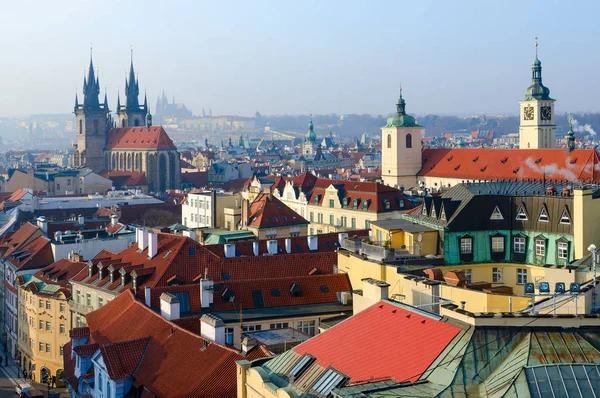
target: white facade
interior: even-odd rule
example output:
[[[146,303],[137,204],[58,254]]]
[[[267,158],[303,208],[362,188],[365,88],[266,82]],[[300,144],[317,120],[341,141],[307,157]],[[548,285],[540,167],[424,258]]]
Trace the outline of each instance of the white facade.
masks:
[[[135,233],[131,232],[131,233],[119,235],[118,237],[114,237],[103,239],[86,239],[82,241],[74,243],[63,243],[53,240],[51,243],[53,258],[57,259],[68,258],[69,254],[73,252],[80,254],[83,259],[87,260],[95,257],[98,253],[104,249],[108,250],[114,253],[118,253],[128,247],[130,243],[135,242],[136,238]]]
[[[382,177],[384,184],[394,187],[410,187],[415,185],[417,175],[422,167],[422,139],[425,134],[425,130],[419,126],[414,127],[384,127],[381,129],[382,133],[382,154],[381,159]]]
[[[520,116],[519,139],[519,149],[525,149],[554,148],[556,139],[556,129],[554,111],[554,104],[555,100],[528,100],[520,101]]]
[[[215,202],[216,195],[214,191],[204,191],[206,192],[190,193],[187,195],[187,199],[182,205],[182,224],[189,228],[210,228],[215,227],[216,210],[214,200]]]

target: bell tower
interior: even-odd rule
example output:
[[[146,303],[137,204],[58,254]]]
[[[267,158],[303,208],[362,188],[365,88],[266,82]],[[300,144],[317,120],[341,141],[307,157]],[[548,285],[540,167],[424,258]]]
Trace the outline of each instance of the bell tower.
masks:
[[[126,104],[121,107],[120,98],[119,96],[117,107],[118,119],[117,127],[121,128],[130,127],[145,126],[146,122],[146,114],[148,110],[147,99],[146,94],[144,98],[144,104],[140,107],[139,100],[139,82],[135,75],[132,54],[131,59],[129,76],[125,81]]]
[[[99,99],[100,88],[99,81],[94,70],[92,57],[90,54],[90,61],[87,79],[84,75],[83,88],[83,104],[79,103],[77,93],[75,100],[74,113],[76,116],[76,143],[72,161],[73,166],[77,167],[82,166],[87,166],[97,173],[104,169],[104,156],[103,151],[106,144],[106,137],[111,124],[110,111],[108,105],[107,98],[105,92],[104,102],[100,104]]]
[[[386,125],[381,128],[382,134],[382,176],[384,184],[391,186],[404,187],[414,186],[417,181],[417,175],[422,166],[422,139],[424,136],[424,131],[423,127],[417,124],[414,117],[407,114],[405,109],[406,103],[402,96],[402,89],[400,89],[400,95],[396,104],[397,110],[395,115],[387,119]]]
[[[550,97],[550,90],[542,84],[542,67],[537,52],[538,44],[536,39],[536,56],[532,66],[532,84],[526,89],[524,101],[520,101],[520,112],[519,145],[520,149],[530,149],[551,148],[555,147],[556,126],[555,122],[554,107],[555,100]]]

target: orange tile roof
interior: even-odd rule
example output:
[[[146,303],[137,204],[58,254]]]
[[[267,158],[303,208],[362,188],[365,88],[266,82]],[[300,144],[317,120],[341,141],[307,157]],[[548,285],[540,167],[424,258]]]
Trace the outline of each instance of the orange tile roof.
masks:
[[[476,180],[490,180],[501,179],[514,180],[529,179],[542,180],[542,178],[569,181],[600,182],[600,159],[597,152],[593,149],[576,149],[569,154],[565,149],[502,149],[480,148],[456,148],[444,149],[424,149],[422,154],[423,164],[419,176],[440,177]]]
[[[107,135],[106,145],[105,149],[176,149],[175,145],[162,126],[153,126],[149,128],[144,127],[114,128],[110,129]]]
[[[249,208],[248,226],[259,228],[280,227],[294,225],[308,224],[309,222],[270,193],[263,193],[258,195]]]
[[[87,268],[86,263],[82,262],[72,261],[66,258],[62,258],[38,271],[34,275],[35,277],[44,283],[58,285],[65,287],[69,284],[69,279],[84,269]]]
[[[145,337],[127,341],[122,341],[111,344],[106,344],[100,347],[100,349],[109,377],[113,380],[120,380],[132,376],[141,360],[150,340],[148,337]]]
[[[43,236],[39,236],[24,246],[21,247],[19,251],[13,251],[10,255],[6,255],[4,259],[9,262],[18,270],[28,270],[37,268],[41,268],[53,262],[53,257],[50,240]]]
[[[145,350],[132,373],[135,386],[142,386],[156,396],[200,397],[236,397],[236,361],[244,359],[252,360],[268,356],[265,350],[260,347],[255,348],[245,357],[236,350],[212,342],[205,344],[206,340],[168,321],[135,299],[131,293],[125,292],[109,302],[101,308],[87,315],[87,320],[93,342],[102,346],[141,339],[147,339]],[[141,343],[123,345],[114,357],[127,358],[124,372],[133,369],[131,365],[139,355]],[[72,375],[68,373],[70,357],[65,355],[65,373],[67,378]]]
[[[23,224],[20,228],[7,238],[3,239],[0,243],[0,248],[4,250],[2,257],[3,259],[9,257],[13,252],[18,251],[23,247],[38,237],[42,236],[43,232],[35,225],[29,222]]]

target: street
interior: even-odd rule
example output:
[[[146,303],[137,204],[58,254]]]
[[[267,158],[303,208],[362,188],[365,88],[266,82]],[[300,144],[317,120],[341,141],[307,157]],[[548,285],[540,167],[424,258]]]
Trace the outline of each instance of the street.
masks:
[[[17,365],[13,360],[9,360],[9,365],[5,367],[4,361],[0,367],[0,398],[9,397],[17,397],[15,390],[16,383],[28,383],[42,392],[46,398],[48,393],[46,384],[35,383],[27,381],[19,377]],[[69,397],[68,391],[65,387],[59,389],[55,388],[51,390],[51,394],[60,392],[60,397],[63,398]],[[2,356],[5,357],[5,355],[2,351]]]

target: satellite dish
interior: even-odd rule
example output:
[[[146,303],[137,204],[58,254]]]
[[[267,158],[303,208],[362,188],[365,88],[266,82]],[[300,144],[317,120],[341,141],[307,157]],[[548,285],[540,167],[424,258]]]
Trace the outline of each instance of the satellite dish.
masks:
[[[565,283],[563,282],[557,282],[555,285],[555,293],[564,293],[565,291]]]
[[[524,287],[524,290],[525,294],[534,294],[535,292],[535,287],[534,283],[526,283]]]
[[[539,289],[540,293],[550,293],[550,286],[548,282],[540,282],[539,287]]]
[[[423,242],[422,241],[423,238],[422,233],[420,233],[417,238],[418,243],[419,242]]]

